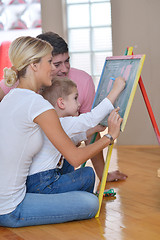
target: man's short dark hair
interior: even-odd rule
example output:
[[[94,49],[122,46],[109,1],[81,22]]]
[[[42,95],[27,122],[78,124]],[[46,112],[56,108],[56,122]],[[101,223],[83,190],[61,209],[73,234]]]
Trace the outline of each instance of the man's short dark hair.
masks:
[[[54,56],[59,54],[68,53],[68,45],[62,37],[61,37],[57,34],[53,32],[47,32],[40,34],[36,37],[39,38],[48,42],[52,45],[54,49],[53,48],[52,55]]]

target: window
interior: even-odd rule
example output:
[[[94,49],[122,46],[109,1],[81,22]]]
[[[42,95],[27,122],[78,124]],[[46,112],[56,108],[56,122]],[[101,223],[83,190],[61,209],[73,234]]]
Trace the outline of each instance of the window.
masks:
[[[67,29],[68,31],[68,42],[71,60],[71,66],[77,68],[81,69],[89,73],[93,78],[96,87],[103,68],[106,56],[112,56],[112,40],[111,17],[111,5],[110,0],[66,0]]]

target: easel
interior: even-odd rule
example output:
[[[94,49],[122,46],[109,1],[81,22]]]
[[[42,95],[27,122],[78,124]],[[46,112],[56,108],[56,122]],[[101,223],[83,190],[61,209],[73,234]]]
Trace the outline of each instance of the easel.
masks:
[[[110,161],[112,153],[113,145],[112,145],[108,147],[108,151],[107,153],[105,165],[104,167],[102,179],[100,187],[99,196],[99,208],[97,213],[95,217],[95,218],[99,217],[101,207],[102,203],[103,195],[106,183],[108,172]],[[154,130],[156,134],[157,139],[160,146],[160,133],[154,116],[149,100],[143,83],[142,80],[141,75],[138,82],[143,96],[149,115],[154,129]],[[132,55],[133,53],[133,47],[126,48],[125,55]]]
[[[140,75],[139,82],[138,81],[139,85],[141,91],[146,105],[150,118],[151,121],[156,135],[159,145],[160,145],[160,134],[155,118],[150,104],[145,88],[141,77]],[[133,55],[133,47],[130,47],[129,49],[128,47],[125,53],[126,55]],[[128,54],[127,53],[128,51]]]

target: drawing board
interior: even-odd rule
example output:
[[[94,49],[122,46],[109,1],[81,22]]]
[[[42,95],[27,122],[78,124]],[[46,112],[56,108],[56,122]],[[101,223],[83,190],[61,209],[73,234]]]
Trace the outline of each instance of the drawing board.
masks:
[[[121,131],[123,131],[126,123],[131,106],[136,90],[141,72],[145,58],[145,55],[128,55],[126,56],[119,56],[107,57],[106,59],[98,86],[93,104],[93,108],[99,104],[109,93],[113,87],[114,81],[113,79],[118,77],[119,76],[123,76],[126,80],[126,84],[125,88],[121,93],[115,102],[114,107],[120,107],[119,115],[123,118],[123,121],[121,125]],[[102,125],[107,126],[107,121],[108,117],[106,117],[101,123]]]

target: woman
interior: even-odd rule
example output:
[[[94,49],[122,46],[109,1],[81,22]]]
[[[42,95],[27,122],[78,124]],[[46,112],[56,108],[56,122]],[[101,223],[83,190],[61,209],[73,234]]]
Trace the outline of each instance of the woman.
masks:
[[[11,69],[5,69],[4,74],[5,81],[12,85],[19,78],[18,87],[12,90],[5,96],[0,104],[0,120],[0,133],[2,141],[0,143],[0,151],[1,155],[0,162],[0,226],[15,227],[66,222],[75,220],[88,219],[94,217],[98,209],[98,201],[97,197],[89,193],[80,191],[70,192],[59,194],[42,194],[26,193],[26,180],[32,160],[33,156],[38,153],[42,146],[43,142],[41,128],[52,143],[73,166],[78,166],[110,144],[111,140],[105,136],[93,144],[83,148],[77,148],[68,137],[63,130],[58,117],[52,105],[37,93],[42,86],[51,86],[52,82],[52,77],[54,68],[52,64],[52,46],[45,41],[30,37],[20,37],[13,41],[9,50],[9,55],[12,65]],[[109,133],[114,140],[119,135],[120,127],[122,121],[115,108],[110,115],[108,122]],[[124,81],[117,81],[107,98],[113,103],[120,91],[122,91],[125,85]]]

